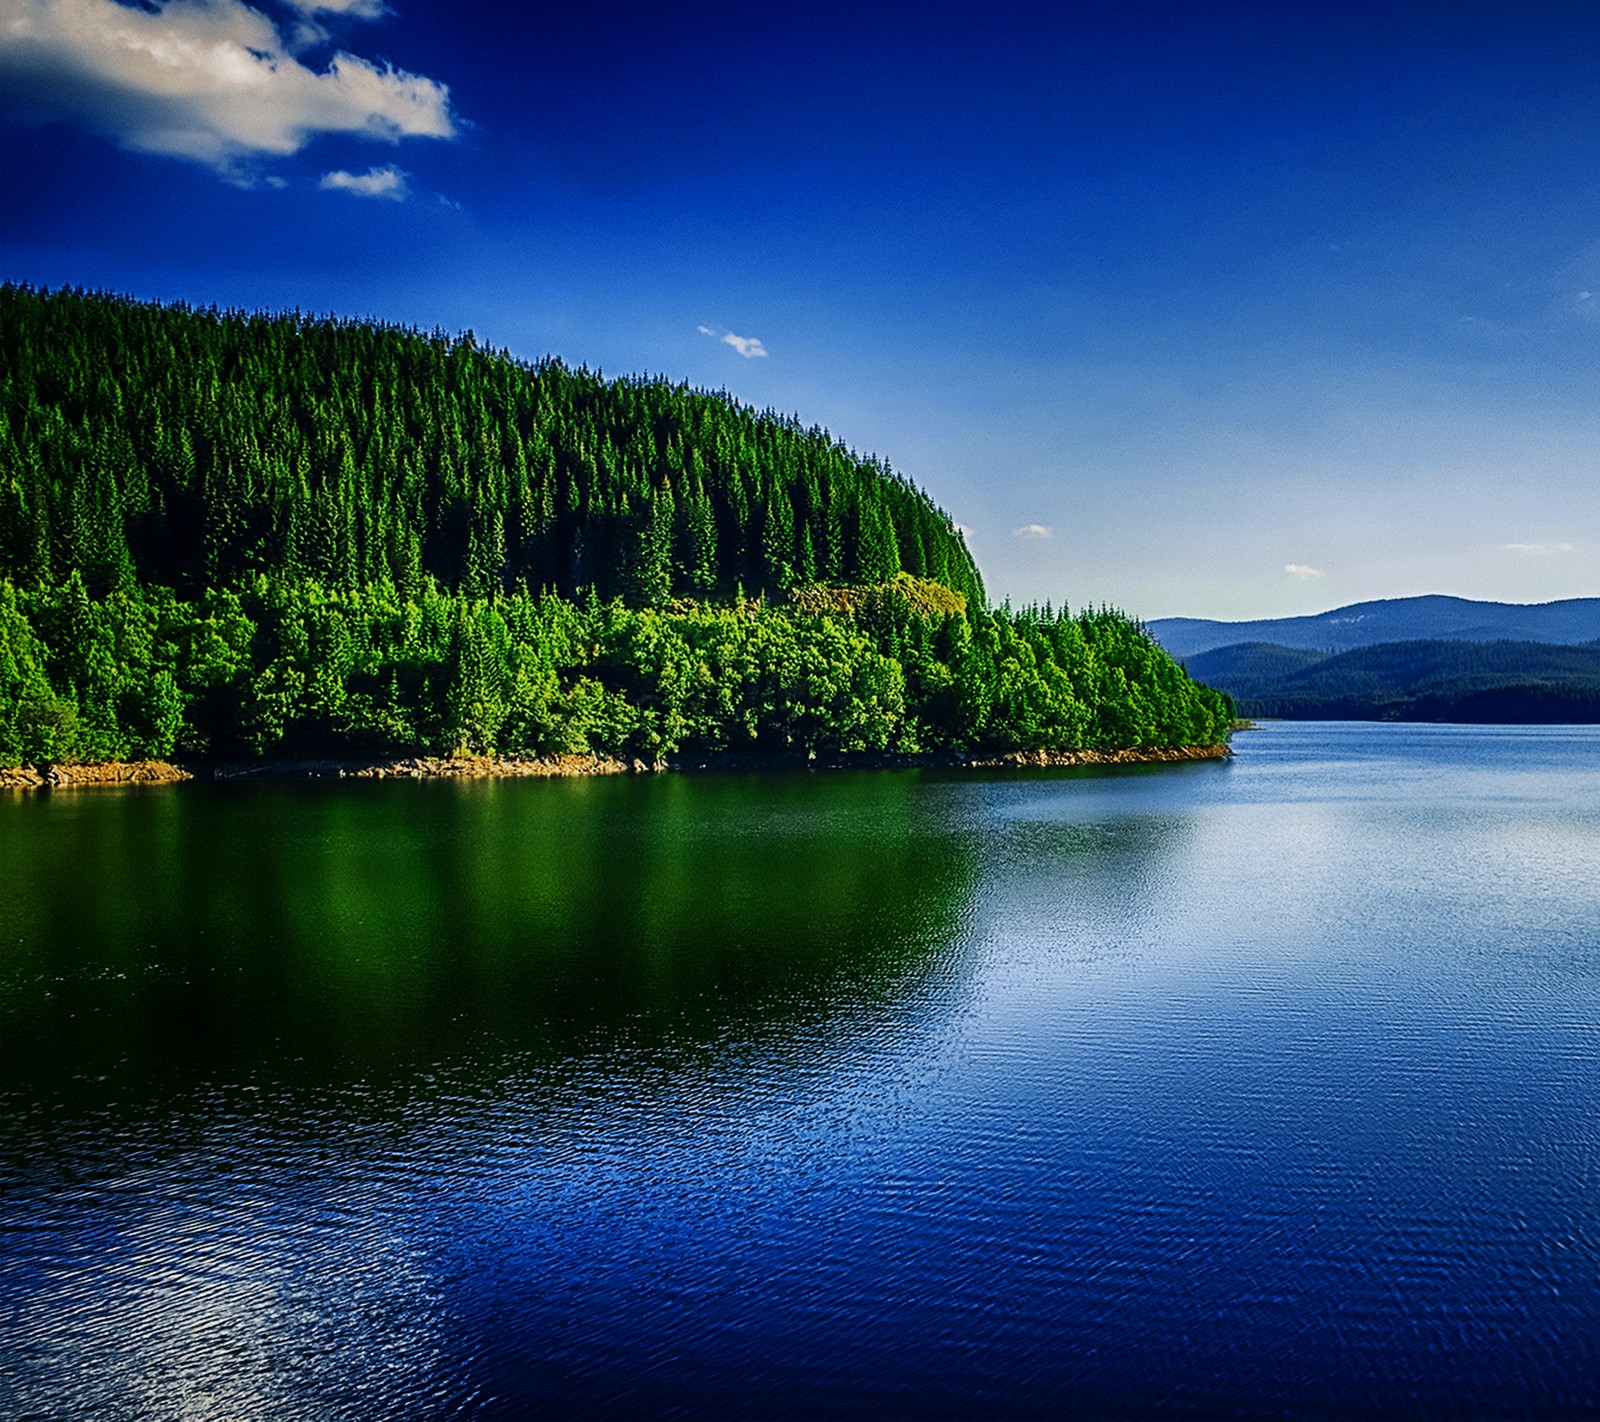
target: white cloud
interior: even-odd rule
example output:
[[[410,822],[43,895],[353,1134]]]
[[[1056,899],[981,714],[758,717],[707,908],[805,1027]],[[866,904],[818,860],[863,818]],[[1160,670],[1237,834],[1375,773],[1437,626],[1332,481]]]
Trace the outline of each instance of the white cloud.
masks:
[[[321,189],[345,191],[357,196],[403,201],[408,196],[407,175],[397,166],[375,167],[360,176],[340,169],[323,175],[319,185]]]
[[[1535,554],[1556,553],[1569,553],[1575,550],[1571,542],[1509,542],[1501,545],[1502,549],[1506,551]]]
[[[303,17],[295,27],[287,46],[294,53],[328,43],[331,38],[330,32],[316,17],[323,15],[331,15],[358,20],[375,21],[384,18],[389,12],[382,0],[280,0],[283,4]]]
[[[697,326],[698,333],[718,340],[723,344],[730,346],[746,359],[766,358],[770,355],[759,338],[743,337],[717,327],[713,327],[702,323]]]
[[[965,542],[971,543],[975,535],[974,530],[970,527],[956,521],[952,526]]]
[[[377,20],[388,12],[383,0],[284,0],[290,7],[307,16],[314,16],[318,14],[338,14],[364,20]]]
[[[1284,565],[1283,572],[1299,580],[1311,580],[1320,579],[1326,576],[1323,570],[1307,565],[1290,562]]]
[[[237,0],[171,0],[149,9],[103,0],[6,0],[0,27],[0,72],[9,109],[28,121],[72,121],[129,149],[186,159],[238,178],[241,163],[262,156],[291,156],[318,134],[346,134],[393,143],[408,137],[452,138],[457,131],[446,85],[339,51],[320,73],[304,65],[271,19]],[[370,19],[382,11],[372,0],[303,1],[304,14],[333,11]]]
[[[739,355],[747,359],[766,358],[769,354],[759,338],[742,337],[728,331],[721,338],[722,343],[730,346],[737,351]]]
[[[1043,540],[1050,539],[1053,535],[1053,527],[1036,523],[1029,523],[1013,530],[1013,537],[1026,540]]]

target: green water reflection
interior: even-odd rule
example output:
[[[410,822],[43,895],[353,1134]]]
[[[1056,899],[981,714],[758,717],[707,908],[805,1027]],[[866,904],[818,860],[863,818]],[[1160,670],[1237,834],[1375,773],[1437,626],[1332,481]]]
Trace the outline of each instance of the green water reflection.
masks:
[[[630,1041],[674,1042],[687,1052],[782,1028],[783,1021],[891,994],[957,940],[973,894],[974,839],[943,821],[910,774],[815,777],[201,787],[63,795],[7,803],[0,814],[0,928],[5,1080],[11,1089],[96,1099],[106,1092],[261,1079],[314,1082],[391,1077],[467,1053],[493,1062],[509,1051],[558,1058]]]

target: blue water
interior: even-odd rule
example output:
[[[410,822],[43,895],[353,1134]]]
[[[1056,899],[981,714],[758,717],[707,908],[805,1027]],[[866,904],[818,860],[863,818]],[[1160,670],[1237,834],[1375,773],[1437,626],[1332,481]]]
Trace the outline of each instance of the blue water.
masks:
[[[1600,1404],[1600,730],[1279,723],[1237,737],[1233,762],[1099,773],[810,775],[82,792],[0,800],[0,1188],[0,1413],[8,1417],[295,1418],[601,1416],[1587,1417]]]

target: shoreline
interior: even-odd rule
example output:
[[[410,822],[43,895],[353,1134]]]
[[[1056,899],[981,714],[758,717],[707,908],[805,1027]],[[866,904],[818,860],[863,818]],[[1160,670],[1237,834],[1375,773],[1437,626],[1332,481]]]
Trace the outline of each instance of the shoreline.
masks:
[[[542,758],[486,756],[443,757],[411,756],[385,760],[326,758],[250,762],[236,761],[176,763],[161,760],[0,768],[0,790],[38,791],[121,785],[151,785],[198,781],[325,779],[454,779],[571,778],[603,775],[871,769],[1035,769],[1154,764],[1226,759],[1233,754],[1228,744],[1107,751],[1016,751],[993,754],[944,752],[916,754],[866,752],[827,759],[800,754],[711,753],[652,760],[573,755]]]

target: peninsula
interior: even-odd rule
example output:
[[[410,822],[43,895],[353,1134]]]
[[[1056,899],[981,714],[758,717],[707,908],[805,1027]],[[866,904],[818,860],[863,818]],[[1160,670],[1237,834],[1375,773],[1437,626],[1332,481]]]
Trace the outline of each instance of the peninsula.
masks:
[[[340,320],[155,306],[101,294],[6,285],[0,296],[0,760],[14,783],[140,778],[137,766],[385,768],[456,765],[455,773],[514,773],[513,767],[637,768],[766,759],[791,763],[1054,763],[1223,754],[1234,708],[1226,697],[1197,683],[1130,618],[1112,609],[991,606],[959,529],[925,494],[879,459],[859,455],[826,431],[662,379],[609,379],[550,360],[529,364],[460,338]]]

